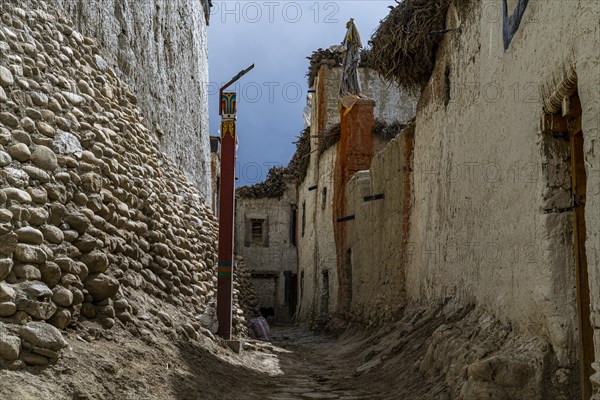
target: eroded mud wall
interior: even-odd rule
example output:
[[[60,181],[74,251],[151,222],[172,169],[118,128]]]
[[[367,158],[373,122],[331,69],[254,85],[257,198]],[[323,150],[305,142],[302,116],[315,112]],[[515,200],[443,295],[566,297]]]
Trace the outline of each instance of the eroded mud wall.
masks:
[[[406,287],[409,299],[419,301],[441,301],[452,297],[465,304],[476,303],[503,320],[510,320],[516,331],[549,337],[559,366],[577,369],[577,315],[575,299],[575,267],[573,255],[572,207],[570,193],[569,155],[549,145],[540,125],[545,96],[561,83],[569,69],[575,68],[581,103],[588,188],[586,209],[588,266],[593,309],[598,309],[600,222],[600,162],[598,156],[599,124],[598,15],[597,3],[588,1],[560,2],[531,2],[508,48],[504,48],[502,14],[486,0],[449,8],[447,27],[462,27],[460,34],[446,35],[439,50],[434,73],[419,102],[416,119],[413,185],[414,200],[410,228],[411,251],[406,264]],[[597,314],[593,311],[592,323],[597,325]]]

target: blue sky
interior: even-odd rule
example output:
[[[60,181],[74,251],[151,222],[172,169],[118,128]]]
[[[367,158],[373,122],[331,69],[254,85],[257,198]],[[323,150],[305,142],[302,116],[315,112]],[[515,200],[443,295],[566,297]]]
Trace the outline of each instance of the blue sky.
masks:
[[[256,68],[243,78],[235,88],[238,94],[238,122],[237,127],[239,142],[237,172],[239,186],[257,183],[264,179],[270,165],[286,165],[296,148],[293,142],[303,128],[303,111],[308,87],[305,75],[308,67],[307,56],[320,47],[325,48],[342,41],[346,30],[345,25],[349,18],[354,18],[365,45],[381,19],[385,17],[394,1],[366,0],[360,1],[226,1],[213,0],[213,5],[208,35],[209,39],[210,134],[217,135],[220,123],[218,112],[218,88],[229,80],[241,70],[255,62]]]

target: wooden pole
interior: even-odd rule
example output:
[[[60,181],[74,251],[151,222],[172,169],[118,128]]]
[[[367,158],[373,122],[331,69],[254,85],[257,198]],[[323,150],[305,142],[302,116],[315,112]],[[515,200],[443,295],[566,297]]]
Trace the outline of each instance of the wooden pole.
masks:
[[[236,92],[222,92],[220,106],[222,110],[221,133],[221,183],[219,203],[219,211],[218,277],[217,300],[217,314],[219,325],[218,334],[226,340],[230,340],[232,332],[232,297],[233,275],[233,242],[234,238],[235,176],[236,128]]]
[[[235,92],[224,92],[225,89],[234,83],[254,68],[254,63],[247,68],[241,71],[231,80],[220,89],[219,113],[222,117],[221,126],[221,151],[219,213],[218,276],[217,291],[217,316],[219,325],[218,334],[226,340],[231,340],[232,330],[232,292],[234,268],[233,257],[235,197],[235,166],[237,141],[236,136],[236,120],[237,100]]]

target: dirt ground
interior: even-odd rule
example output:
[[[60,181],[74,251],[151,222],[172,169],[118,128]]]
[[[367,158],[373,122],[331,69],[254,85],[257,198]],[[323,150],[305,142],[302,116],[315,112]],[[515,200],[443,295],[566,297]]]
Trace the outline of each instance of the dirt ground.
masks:
[[[274,327],[272,342],[246,341],[241,355],[234,353],[222,342],[210,340],[202,335],[199,340],[181,340],[166,332],[141,336],[119,327],[107,332],[92,324],[81,330],[68,333],[69,348],[64,357],[55,365],[44,368],[30,368],[20,371],[0,370],[0,400],[95,400],[100,399],[141,400],[264,399],[277,400],[300,399],[395,399],[444,400],[449,398],[442,379],[424,375],[417,368],[425,354],[430,336],[439,323],[434,316],[418,330],[399,334],[398,325],[389,324],[376,331],[350,326],[338,337],[314,334],[299,327]]]

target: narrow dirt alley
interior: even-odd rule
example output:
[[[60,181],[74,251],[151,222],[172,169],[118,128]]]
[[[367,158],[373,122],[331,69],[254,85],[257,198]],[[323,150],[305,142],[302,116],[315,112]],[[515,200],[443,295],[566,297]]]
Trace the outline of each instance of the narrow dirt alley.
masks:
[[[247,400],[335,399],[394,400],[449,400],[448,387],[439,374],[422,372],[421,363],[426,357],[433,333],[447,318],[438,310],[431,310],[406,316],[401,320],[372,330],[350,325],[337,337],[314,333],[299,327],[274,327],[271,342],[246,339],[241,354],[233,353],[221,339],[212,340],[203,335],[193,339],[178,339],[167,331],[158,332],[138,331],[134,328],[105,330],[95,323],[87,323],[78,330],[66,332],[69,346],[62,361],[45,367],[36,367],[26,371],[0,371],[0,400],[202,400],[214,399]]]
[[[428,310],[406,316],[398,322],[387,324],[376,329],[365,329],[361,327],[350,325],[337,337],[313,333],[298,327],[274,327],[272,342],[248,341],[241,355],[228,359],[228,367],[219,362],[219,371],[212,370],[212,375],[219,372],[220,376],[211,386],[219,391],[211,392],[212,398],[225,399],[258,399],[281,400],[324,399],[405,400],[446,400],[450,399],[449,390],[441,374],[422,372],[421,363],[426,358],[433,333],[442,323],[450,320],[439,310]],[[174,385],[180,389],[178,399],[189,400],[209,398],[207,394],[197,391],[204,385],[199,385],[197,379],[184,379]],[[203,368],[204,358],[184,351],[192,370]]]
[[[273,351],[278,355],[280,368],[283,373],[260,383],[256,388],[255,397],[274,400],[315,399],[379,399],[384,400],[419,399],[447,399],[446,388],[443,382],[432,382],[430,376],[419,372],[420,360],[426,355],[428,335],[417,336],[411,346],[405,346],[407,338],[400,338],[394,326],[390,325],[381,328],[377,331],[366,331],[359,328],[350,328],[340,336],[336,338],[330,336],[318,335],[296,327],[275,328],[273,339]]]
[[[360,399],[375,398],[377,394],[351,385],[355,377],[356,361],[343,356],[357,353],[361,350],[356,344],[346,343],[341,344],[331,337],[316,335],[295,327],[286,327],[274,330],[273,345],[273,350],[278,353],[280,365],[283,374],[264,381],[259,386],[256,395],[267,399],[278,400],[305,399]]]

